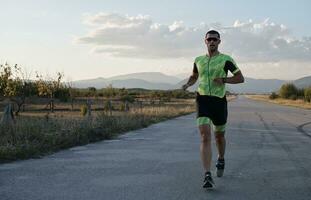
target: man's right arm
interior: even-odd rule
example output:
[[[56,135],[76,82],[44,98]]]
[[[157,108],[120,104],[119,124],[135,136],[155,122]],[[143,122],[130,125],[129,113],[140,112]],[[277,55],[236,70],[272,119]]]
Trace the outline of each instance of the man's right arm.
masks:
[[[182,89],[185,90],[189,87],[193,85],[197,81],[199,74],[198,75],[198,70],[196,64],[197,63],[194,63],[193,72],[191,76],[189,78],[188,82],[182,86]]]

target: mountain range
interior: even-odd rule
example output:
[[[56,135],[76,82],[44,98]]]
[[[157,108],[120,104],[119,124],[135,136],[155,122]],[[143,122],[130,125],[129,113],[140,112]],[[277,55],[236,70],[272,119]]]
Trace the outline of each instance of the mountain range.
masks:
[[[107,86],[111,85],[116,88],[133,88],[156,89],[165,90],[180,89],[182,85],[186,83],[188,79],[187,74],[181,74],[177,76],[171,76],[158,72],[145,72],[141,73],[135,73],[116,76],[108,78],[104,78],[100,77],[95,79],[80,80],[72,82],[73,87],[79,88],[83,88],[94,87],[98,89],[107,87]],[[239,93],[269,93],[278,90],[282,85],[282,84],[290,82],[295,84],[297,87],[302,88],[306,87],[311,86],[311,76],[307,76],[299,79],[290,81],[286,80],[270,79],[263,79],[245,78],[245,82],[242,84],[227,84],[227,88],[230,92]],[[194,91],[197,87],[198,83],[189,88],[190,91]]]

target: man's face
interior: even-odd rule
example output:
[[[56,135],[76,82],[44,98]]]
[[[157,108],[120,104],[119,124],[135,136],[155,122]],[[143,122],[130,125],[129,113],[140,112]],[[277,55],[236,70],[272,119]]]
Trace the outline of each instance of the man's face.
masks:
[[[205,40],[205,42],[209,51],[216,51],[218,48],[219,43],[220,45],[220,37],[219,39],[218,34],[207,34]]]

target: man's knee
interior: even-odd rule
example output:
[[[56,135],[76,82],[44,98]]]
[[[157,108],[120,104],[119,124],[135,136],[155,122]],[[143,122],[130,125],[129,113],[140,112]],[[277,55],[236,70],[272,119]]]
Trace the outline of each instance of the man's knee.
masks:
[[[223,141],[225,139],[225,135],[224,132],[216,132],[215,135],[215,139],[218,141]]]
[[[201,134],[201,142],[204,143],[210,143],[211,141],[211,135],[207,133],[203,133],[205,134]]]
[[[211,129],[209,125],[203,125],[199,126],[199,127],[201,138],[201,142],[204,143],[209,143],[211,140]]]

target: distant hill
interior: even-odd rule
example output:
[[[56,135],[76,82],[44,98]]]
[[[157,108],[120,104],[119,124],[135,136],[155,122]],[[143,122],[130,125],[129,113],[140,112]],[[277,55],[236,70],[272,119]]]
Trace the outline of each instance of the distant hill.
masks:
[[[288,81],[283,80],[273,79],[261,79],[245,78],[245,82],[242,84],[227,84],[229,91],[236,93],[271,93],[271,92],[279,90],[279,89],[282,85],[283,84],[287,82]]]
[[[272,79],[261,79],[245,78],[245,82],[242,84],[227,84],[227,88],[230,92],[239,93],[267,93],[278,90],[281,86],[282,84],[286,82],[287,81],[282,80]],[[176,86],[176,87],[180,87],[187,82],[188,79],[184,79],[184,80],[179,82]],[[190,91],[194,91],[198,87],[198,83],[197,83],[189,88]]]
[[[182,85],[186,84],[190,76],[189,74],[189,77],[181,81],[174,85],[174,88],[181,88],[182,86]],[[197,89],[198,85],[198,80],[195,84],[188,88],[189,91],[195,91]]]
[[[191,71],[188,73],[184,73],[176,74],[175,76],[181,80],[183,80],[190,77],[191,73]]]
[[[296,87],[301,88],[305,88],[311,86],[311,76],[306,76],[308,77],[305,77],[298,79],[293,82]]]
[[[161,73],[155,72],[146,72],[142,73],[137,73],[118,76],[107,78],[100,78],[84,80],[76,81],[73,82],[73,86],[79,88],[84,88],[91,87],[102,88],[106,87],[111,84],[113,87],[120,88],[133,88],[156,89],[164,90],[175,89],[180,89],[188,80],[188,78],[182,80],[179,78],[173,76],[169,76]],[[311,85],[311,75],[294,81],[290,81],[274,79],[263,79],[245,78],[245,83],[241,84],[227,84],[227,88],[230,92],[241,93],[270,93],[279,90],[282,84],[288,82],[292,82],[298,87],[305,87]],[[198,82],[195,85],[189,88],[190,91],[195,91],[198,86]],[[185,76],[186,75],[181,73],[179,77]]]
[[[105,78],[98,77],[100,78],[92,79],[83,80],[73,81],[72,83],[73,87],[80,88],[85,88],[92,87],[99,88],[103,88],[109,85],[108,83],[107,85],[107,82]]]
[[[156,72],[144,72],[142,73],[136,73],[117,76],[112,77],[108,78],[100,78],[84,80],[75,81],[73,82],[73,86],[79,88],[87,88],[89,87],[102,88],[106,87],[111,84],[113,87],[122,88],[134,88],[157,89],[163,89],[163,90],[172,88],[175,83],[182,80],[178,78],[173,76],[169,76],[162,73]]]
[[[134,79],[114,80],[108,80],[103,78],[100,78],[96,79],[92,79],[88,80],[76,81],[73,82],[73,86],[77,88],[83,88],[94,87],[98,89],[104,88],[110,85],[111,85],[116,88],[135,88],[154,89],[160,89],[164,90],[168,89],[172,87],[172,84],[164,83],[154,83],[139,79]]]
[[[154,83],[143,80],[137,79],[127,79],[123,80],[116,80],[110,81],[107,83],[112,84],[113,87],[120,88],[138,88],[151,89],[155,89],[166,90],[170,88],[171,88],[172,85],[167,83]]]
[[[183,79],[178,78],[174,76],[165,75],[165,74],[158,72],[143,72],[141,73],[135,73],[122,75],[116,76],[109,78],[107,78],[107,81],[125,80],[132,79],[138,79],[154,83],[163,83],[174,84]]]

